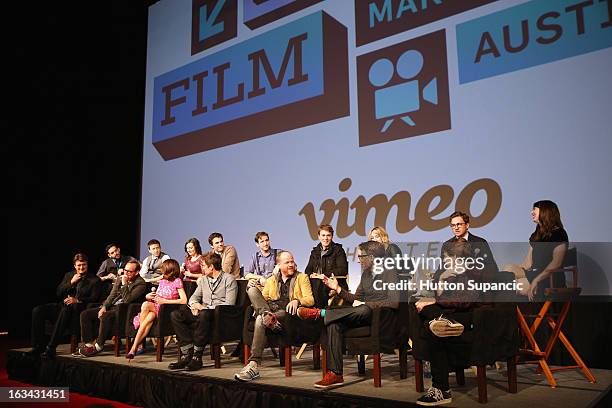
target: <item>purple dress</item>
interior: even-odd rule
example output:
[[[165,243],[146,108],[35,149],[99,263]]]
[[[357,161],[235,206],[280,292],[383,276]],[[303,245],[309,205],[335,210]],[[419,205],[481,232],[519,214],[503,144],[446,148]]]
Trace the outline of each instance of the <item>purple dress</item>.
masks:
[[[190,255],[186,255],[184,263],[186,268],[189,272],[197,274],[201,274],[204,272],[202,272],[200,260],[202,255],[198,256],[195,261],[192,261]],[[185,277],[185,281],[195,281],[198,280],[190,277]]]
[[[175,278],[172,282],[165,279],[159,280],[159,286],[156,292],[157,295],[166,299],[172,300],[179,299],[179,295],[178,290],[183,288],[183,283],[180,278]],[[134,328],[138,329],[140,325],[140,312],[133,319]],[[158,316],[160,305],[158,303],[146,301],[153,304],[154,309],[156,316]]]

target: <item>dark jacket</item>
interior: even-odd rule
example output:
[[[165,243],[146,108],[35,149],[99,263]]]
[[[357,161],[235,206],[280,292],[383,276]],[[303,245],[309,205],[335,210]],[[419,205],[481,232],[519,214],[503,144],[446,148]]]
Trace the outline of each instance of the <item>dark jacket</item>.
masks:
[[[71,280],[76,273],[77,272],[73,270],[66,273],[56,290],[56,294],[59,299],[64,300],[67,296],[72,296],[76,298],[82,303],[91,303],[100,301],[101,287],[101,282],[98,276],[91,273],[88,273],[75,284],[71,284]]]
[[[436,302],[441,306],[447,309],[453,309],[457,311],[463,310],[467,310],[473,307],[475,303],[481,302],[482,298],[482,292],[475,290],[470,290],[468,284],[470,280],[479,283],[483,281],[483,273],[475,269],[470,269],[459,275],[448,278],[446,282],[453,283],[462,283],[466,290],[443,291],[440,295],[436,294]],[[439,278],[434,281],[439,282]]]
[[[385,253],[385,257],[394,259],[395,261],[397,256],[401,258],[404,256],[399,246],[395,244],[390,242],[387,246]],[[411,274],[414,270],[414,265],[411,259],[409,258],[405,269],[404,266],[404,261],[401,262],[401,268],[395,268],[398,274],[402,275],[406,275]],[[412,278],[412,276],[409,277]]]
[[[110,257],[103,261],[97,273],[97,276],[102,277],[107,275],[110,273],[117,274],[118,269],[124,268],[127,263],[132,260],[137,260],[130,256],[122,255],[120,258],[118,267],[113,258],[112,260]]]
[[[146,283],[141,276],[137,276],[134,281],[125,285],[121,285],[121,278],[116,279],[113,285],[111,292],[104,302],[103,305],[108,309],[119,300],[123,303],[139,303],[144,301],[146,289]]]
[[[323,257],[321,256],[322,246],[320,243],[312,249],[307,267],[304,272],[308,275],[320,272],[327,276],[348,276],[348,263],[346,254],[341,244],[336,243],[332,241],[329,249]]]
[[[338,295],[340,298],[344,299],[346,303],[351,304],[355,300],[361,301],[371,308],[385,307],[394,308],[399,308],[398,298],[398,291],[394,290],[388,290],[388,286],[383,289],[381,283],[377,283],[375,290],[374,282],[378,280],[385,283],[397,283],[397,274],[395,270],[388,270],[380,274],[375,275],[368,271],[362,273],[360,282],[354,294],[343,288]]]
[[[485,267],[483,271],[483,279],[491,279],[490,276],[500,271],[499,270],[488,243],[486,240],[473,234],[468,231],[468,240],[474,252],[474,257],[482,257]],[[440,256],[443,258],[444,249],[446,245],[457,240],[457,237],[452,237],[443,244]]]

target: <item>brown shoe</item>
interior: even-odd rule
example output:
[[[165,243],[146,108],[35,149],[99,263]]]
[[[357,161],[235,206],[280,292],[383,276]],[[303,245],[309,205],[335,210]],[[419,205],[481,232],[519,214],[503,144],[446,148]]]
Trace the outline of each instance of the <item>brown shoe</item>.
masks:
[[[300,319],[305,320],[315,320],[320,318],[321,316],[321,309],[315,308],[299,307],[297,310],[297,314]]]
[[[343,384],[344,380],[342,375],[338,375],[333,372],[328,370],[325,374],[322,380],[315,383],[314,386],[317,388],[323,388],[323,389],[331,387],[331,386]]]

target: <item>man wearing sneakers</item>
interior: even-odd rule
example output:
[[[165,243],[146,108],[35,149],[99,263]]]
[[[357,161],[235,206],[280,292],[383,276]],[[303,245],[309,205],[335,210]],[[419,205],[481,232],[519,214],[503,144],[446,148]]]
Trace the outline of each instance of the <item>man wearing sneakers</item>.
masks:
[[[259,378],[259,367],[261,363],[263,351],[267,340],[266,335],[266,328],[275,331],[282,331],[282,325],[288,314],[295,315],[300,306],[314,306],[314,299],[309,279],[306,274],[298,272],[293,256],[289,251],[281,251],[278,255],[279,273],[273,275],[267,279],[262,293],[255,287],[249,288],[249,293],[256,316],[254,333],[249,362],[240,372],[235,374],[235,379],[241,381],[249,381]]]
[[[117,318],[119,309],[117,306],[121,303],[139,303],[145,300],[146,284],[143,278],[139,275],[140,265],[137,260],[129,260],[123,269],[124,273],[114,282],[111,292],[100,308],[92,308],[84,310],[80,315],[81,333],[83,339],[84,345],[79,348],[77,352],[79,356],[89,357],[100,353],[103,349],[106,340],[110,335],[110,331],[114,324]],[[99,319],[99,324],[96,337],[96,332],[95,323]]]
[[[466,288],[468,280],[481,281],[486,265],[482,264],[480,270],[476,267],[466,268],[467,260],[474,257],[474,252],[470,243],[461,238],[445,244],[444,263],[448,268],[434,278],[438,288],[435,299],[421,299],[415,305],[422,323],[427,329],[427,341],[430,354],[432,385],[423,396],[417,400],[417,405],[432,406],[453,402],[448,379],[449,375],[449,362],[448,356],[452,351],[452,343],[461,342],[459,338],[463,332],[465,327],[471,327],[471,313],[456,313],[470,311],[474,302],[478,301],[479,292],[475,291],[462,290],[448,291],[443,290],[445,282],[458,284],[462,282]]]
[[[385,248],[383,244],[375,241],[370,241],[359,244],[357,251],[358,258],[362,271],[361,280],[354,295],[341,287],[334,276],[324,277],[323,281],[327,287],[336,291],[338,296],[344,300],[344,304],[354,306],[330,309],[323,309],[300,307],[298,311],[298,316],[305,320],[322,318],[327,328],[328,344],[328,370],[321,381],[316,382],[314,386],[318,388],[326,388],[343,383],[343,334],[345,329],[369,325],[371,320],[372,309],[382,307],[399,308],[397,292],[387,290],[388,286],[380,283],[390,283],[397,282],[397,276],[395,270],[386,270],[379,274],[374,268],[376,258],[381,259],[385,257]]]
[[[202,256],[201,260],[203,276],[197,280],[197,288],[186,304],[171,313],[171,321],[176,333],[183,356],[178,362],[169,364],[169,369],[174,370],[185,368],[189,371],[199,370],[202,366],[202,355],[205,347],[209,342],[211,334],[215,307],[222,305],[235,305],[237,294],[237,284],[233,275],[222,270],[221,256],[212,251]]]

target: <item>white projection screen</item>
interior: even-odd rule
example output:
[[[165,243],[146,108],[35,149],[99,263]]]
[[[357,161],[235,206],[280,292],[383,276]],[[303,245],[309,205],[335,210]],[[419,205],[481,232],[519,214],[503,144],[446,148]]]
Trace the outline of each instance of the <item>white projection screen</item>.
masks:
[[[253,240],[256,231],[268,231],[273,247],[292,250],[301,271],[316,241],[316,224],[331,223],[349,258],[351,288],[357,286],[359,270],[354,250],[375,224],[385,226],[392,240],[400,242],[439,242],[451,237],[447,218],[456,208],[472,215],[471,231],[491,242],[526,242],[534,228],[530,215],[533,202],[547,198],[557,203],[571,242],[602,243],[583,259],[609,278],[611,217],[612,91],[612,4],[606,1],[582,2],[578,0],[485,1],[415,0],[162,0],[149,8],[140,244],[140,259],[147,255],[146,241],[157,237],[168,254],[181,261],[185,240],[196,236],[206,249],[208,234],[217,231],[236,249],[244,266],[257,248]],[[609,295],[612,283],[607,279],[585,288],[586,294]]]

